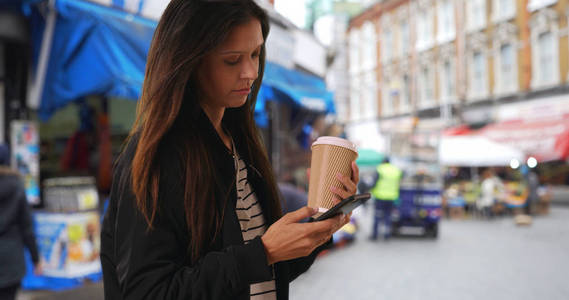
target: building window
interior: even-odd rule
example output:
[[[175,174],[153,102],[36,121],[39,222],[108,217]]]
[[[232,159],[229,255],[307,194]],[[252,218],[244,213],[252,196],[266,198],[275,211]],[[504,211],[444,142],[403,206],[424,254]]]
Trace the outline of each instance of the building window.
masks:
[[[500,15],[505,16],[509,16],[515,14],[515,4],[513,0],[498,0],[501,12]]]
[[[560,39],[558,25],[558,13],[554,10],[548,8],[540,10],[534,14],[530,20],[531,38],[531,43],[532,49],[531,53],[532,59],[532,77],[531,88],[543,88],[550,87],[554,85],[560,84],[559,43]]]
[[[514,0],[494,0],[493,3],[494,3],[493,12],[493,18],[494,22],[499,22],[511,19],[516,15],[515,9],[516,9]]]
[[[377,93],[376,82],[377,78],[375,70],[368,72],[365,76],[365,86],[362,92],[363,99],[362,100],[363,104],[361,108],[362,110],[361,115],[367,118],[373,118],[377,116]]]
[[[391,30],[387,28],[385,28],[383,32],[382,55],[382,56],[384,62],[388,62],[391,60],[392,56],[393,39]]]
[[[360,118],[361,105],[360,100],[360,90],[361,92],[360,81],[358,76],[352,77],[350,85],[350,116],[352,120],[356,120]]]
[[[400,26],[401,30],[401,49],[403,54],[406,55],[408,54],[409,50],[409,27],[407,21],[403,21]]]
[[[451,96],[449,95],[452,95],[453,91],[452,72],[450,62],[446,61],[444,65],[444,72],[446,80],[445,87],[445,95],[447,98]]]
[[[470,98],[479,99],[483,98],[487,96],[487,62],[485,54],[481,50],[477,50],[471,53],[470,72],[470,82],[468,92]]]
[[[455,36],[455,27],[454,8],[453,1],[449,0],[440,0],[438,3],[438,32],[437,39],[439,43],[445,43],[454,40]]]
[[[421,68],[419,75],[419,106],[423,108],[429,107],[432,103],[434,96],[433,88],[432,84],[430,71],[428,67],[425,66]]]
[[[389,114],[392,114],[400,112],[402,100],[402,90],[400,78],[393,78],[388,81],[388,85],[387,89],[388,95],[387,100],[388,110],[387,110]]]
[[[368,21],[363,25],[362,30],[363,39],[361,42],[361,46],[363,47],[362,52],[363,56],[362,59],[363,63],[362,66],[366,69],[373,69],[377,64],[377,59],[376,36],[375,29],[373,23]]]
[[[416,24],[417,28],[416,30],[417,34],[415,47],[418,51],[422,51],[427,49],[431,47],[433,43],[434,21],[432,10],[432,8],[427,8],[423,9],[418,7],[418,16]]]
[[[360,64],[361,64],[360,59],[360,48],[359,34],[358,30],[353,30],[350,32],[349,43],[349,55],[350,73],[352,74],[356,74],[359,72]]]
[[[416,46],[417,50],[422,50],[422,47],[424,43],[426,27],[426,15],[427,15],[426,11],[422,10],[419,9],[417,17],[416,27],[417,26],[416,30],[417,34],[416,41]]]
[[[516,59],[513,46],[510,44],[505,44],[500,47],[499,63],[499,81],[497,86],[500,92],[505,93],[512,92],[515,90],[516,82]]]
[[[480,30],[486,26],[486,0],[471,0],[467,2],[467,29],[470,31]]]
[[[473,57],[473,84],[472,89],[473,87],[474,94],[478,94],[482,93],[485,89],[484,81],[486,78],[485,69],[485,63],[483,54],[480,52],[474,52]]]
[[[393,110],[393,103],[391,94],[392,92],[390,87],[389,84],[384,84],[382,91],[382,101],[381,112],[383,116],[388,116],[392,114]],[[388,82],[390,81],[385,81]]]
[[[528,11],[532,12],[537,10],[554,4],[558,2],[557,0],[529,0],[528,5]]]
[[[554,57],[553,44],[553,35],[550,31],[539,34],[538,39],[539,55],[538,62],[540,66],[540,71],[538,76],[538,80],[543,83],[550,83],[554,81],[553,75],[555,71]]]
[[[450,60],[447,60],[442,63],[441,69],[442,68],[440,76],[440,83],[441,99],[443,103],[453,99],[455,92],[455,80],[454,67]]]
[[[409,110],[411,106],[411,97],[410,80],[409,76],[407,74],[403,76],[403,85],[401,93],[401,102],[400,106],[401,108],[401,112],[405,112]]]

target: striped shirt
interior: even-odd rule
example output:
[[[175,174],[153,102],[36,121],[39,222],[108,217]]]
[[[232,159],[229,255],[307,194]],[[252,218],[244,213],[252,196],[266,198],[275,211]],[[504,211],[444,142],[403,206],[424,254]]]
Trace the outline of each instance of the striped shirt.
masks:
[[[264,216],[260,205],[252,188],[247,179],[247,169],[244,160],[237,155],[236,157],[237,163],[237,174],[236,185],[237,191],[236,212],[241,229],[243,239],[246,244],[258,236],[262,236],[265,232],[267,228]],[[250,285],[250,299],[259,300],[276,300],[276,289],[274,272],[273,268],[273,280]]]

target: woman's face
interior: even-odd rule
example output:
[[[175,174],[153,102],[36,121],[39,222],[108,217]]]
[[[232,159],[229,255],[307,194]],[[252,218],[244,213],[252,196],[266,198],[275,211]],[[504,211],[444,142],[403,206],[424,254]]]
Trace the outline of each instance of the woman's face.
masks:
[[[264,43],[260,22],[255,18],[250,21],[236,27],[230,32],[226,40],[204,57],[203,61],[198,68],[197,75],[202,94],[201,104],[213,109],[239,107],[245,104],[252,85],[258,76],[259,62],[259,56],[262,44]]]

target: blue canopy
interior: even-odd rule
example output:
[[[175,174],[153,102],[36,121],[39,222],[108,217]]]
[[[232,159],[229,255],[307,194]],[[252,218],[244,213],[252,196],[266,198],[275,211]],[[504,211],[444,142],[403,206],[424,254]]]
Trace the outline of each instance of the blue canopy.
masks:
[[[264,108],[266,101],[280,101],[301,107],[319,113],[335,113],[335,109],[333,99],[333,93],[327,90],[324,81],[318,77],[294,70],[291,70],[276,64],[266,61],[263,82],[257,98],[257,103],[255,109],[257,123],[261,126],[266,126],[267,120],[264,112]]]
[[[40,119],[47,120],[56,111],[70,102],[89,95],[100,95],[137,100],[140,96],[148,50],[157,22],[126,12],[119,8],[122,1],[114,0],[113,8],[82,0],[56,0],[57,17],[45,82],[39,109]],[[334,113],[333,94],[326,90],[324,81],[317,77],[267,62],[263,81],[256,108],[256,115],[261,126],[265,123],[264,105],[266,101],[284,101],[314,111],[324,113]],[[41,34],[35,33],[35,52],[38,53],[41,42]],[[33,15],[37,18],[41,18],[38,13]]]
[[[85,1],[69,0],[56,0],[56,7],[58,14],[52,44],[44,87],[39,109],[40,117],[46,120],[57,110],[70,102],[85,96],[96,94],[112,97],[118,97],[137,100],[139,98],[144,75],[147,54],[152,36],[157,23],[113,8],[99,5]],[[40,47],[41,42],[37,41],[34,46]]]

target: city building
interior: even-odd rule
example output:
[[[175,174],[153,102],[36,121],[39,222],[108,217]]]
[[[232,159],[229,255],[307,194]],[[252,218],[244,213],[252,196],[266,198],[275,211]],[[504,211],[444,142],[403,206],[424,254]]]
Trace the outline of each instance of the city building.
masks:
[[[348,41],[346,33],[349,23],[350,17],[358,14],[363,8],[363,4],[359,1],[339,0],[333,1],[331,0],[325,1],[320,0],[321,5],[320,17],[316,19],[312,26],[315,35],[328,49],[328,56],[326,78],[327,87],[334,92],[334,98],[336,110],[335,123],[344,124],[348,121],[349,107],[349,73],[345,71],[348,69]]]
[[[528,140],[531,132],[542,132],[537,141],[551,132],[557,132],[544,143],[552,147],[559,142],[561,133],[569,132],[569,126],[564,118],[569,111],[569,0],[384,0],[351,19],[348,29],[350,89],[348,126],[356,142],[369,144],[372,136],[388,153],[404,156],[423,154],[430,157],[436,150],[438,136],[446,129],[462,125],[478,128],[486,126],[501,126],[504,122],[523,121],[527,128],[520,132],[517,139],[502,137],[494,129],[492,139],[516,146],[529,155],[539,155],[543,143]],[[558,160],[567,158],[558,151],[558,156],[551,156],[546,160]],[[422,152],[425,147],[432,150]],[[544,121],[553,122],[546,126]]]

